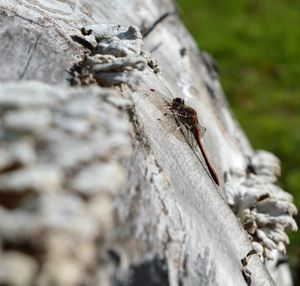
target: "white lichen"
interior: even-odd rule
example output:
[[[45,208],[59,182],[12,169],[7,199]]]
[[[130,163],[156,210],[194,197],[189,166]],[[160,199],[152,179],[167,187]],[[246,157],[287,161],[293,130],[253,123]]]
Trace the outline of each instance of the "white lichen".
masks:
[[[3,119],[0,126],[0,285],[78,285],[87,278],[88,268],[97,256],[97,240],[115,226],[115,208],[114,201],[126,180],[126,169],[121,162],[130,156],[132,148],[126,111],[129,101],[110,90],[97,87],[81,88],[53,87],[33,81],[28,82],[0,84],[0,112]],[[30,249],[24,252],[19,249]]]
[[[142,36],[138,28],[132,25],[127,28],[116,25],[103,25],[89,25],[81,29],[82,34],[85,38],[84,41],[89,42],[88,47],[90,47],[89,54],[85,54],[79,63],[74,65],[71,71],[72,78],[71,83],[75,85],[86,85],[94,83],[103,86],[109,86],[125,84],[131,85],[138,77],[137,71],[143,71],[148,62],[141,51],[143,43]],[[78,40],[78,36],[73,38]]]
[[[246,170],[231,170],[226,173],[225,191],[228,202],[232,209],[239,219],[253,244],[254,248],[262,255],[262,258],[273,259],[273,250],[276,250],[282,254],[286,254],[286,245],[290,242],[285,231],[297,231],[297,225],[293,217],[297,214],[297,210],[292,201],[292,196],[274,184],[280,175],[280,161],[271,153],[264,151],[258,151],[249,159],[249,163]]]

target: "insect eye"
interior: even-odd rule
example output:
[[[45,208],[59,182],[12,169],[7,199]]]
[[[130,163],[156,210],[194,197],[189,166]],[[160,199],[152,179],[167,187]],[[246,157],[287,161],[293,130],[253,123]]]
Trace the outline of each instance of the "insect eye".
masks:
[[[183,105],[184,103],[184,99],[180,98],[176,98],[172,101],[178,105]]]

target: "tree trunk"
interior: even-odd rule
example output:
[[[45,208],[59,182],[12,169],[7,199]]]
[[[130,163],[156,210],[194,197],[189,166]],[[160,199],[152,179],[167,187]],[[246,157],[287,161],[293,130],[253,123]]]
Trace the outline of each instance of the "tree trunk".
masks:
[[[280,173],[279,161],[270,153],[254,152],[231,113],[221,88],[215,63],[208,54],[199,52],[195,44],[181,23],[171,1],[72,0],[58,1],[0,1],[0,56],[1,60],[0,77],[1,144],[0,149],[0,285],[152,285],[274,285],[274,281],[261,261],[285,250],[286,236],[284,231],[297,229],[292,217],[296,211],[290,196],[274,185]],[[183,133],[180,140],[167,130],[159,119],[164,117],[163,112],[151,98],[153,94],[159,99],[162,94],[172,97],[183,97],[197,111],[200,123],[208,129],[202,142],[210,161],[218,175],[220,186],[216,184],[200,151],[194,146],[189,145]],[[289,271],[269,265],[278,285],[290,285]],[[243,265],[241,261],[254,246],[261,256],[254,255]]]

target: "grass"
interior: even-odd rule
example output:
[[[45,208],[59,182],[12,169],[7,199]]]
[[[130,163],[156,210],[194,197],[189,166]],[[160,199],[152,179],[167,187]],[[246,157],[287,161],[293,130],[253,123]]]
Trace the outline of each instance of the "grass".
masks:
[[[194,37],[200,49],[208,51],[218,61],[221,72],[221,82],[227,97],[236,116],[248,136],[250,141],[255,149],[263,149],[271,151],[281,159],[282,169],[282,179],[280,183],[284,189],[293,194],[296,206],[300,209],[300,100],[300,30],[298,26],[300,17],[300,2],[296,0],[263,0],[239,0],[235,1],[225,0],[176,0],[184,22]],[[289,249],[290,258],[293,268],[299,267],[300,247],[300,232],[290,234],[291,242]]]

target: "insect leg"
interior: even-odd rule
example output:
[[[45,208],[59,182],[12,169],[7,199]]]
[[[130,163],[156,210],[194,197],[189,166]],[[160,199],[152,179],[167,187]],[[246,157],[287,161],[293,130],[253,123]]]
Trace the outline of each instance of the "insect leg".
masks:
[[[172,110],[171,106],[167,106],[165,107],[164,107],[162,111],[163,111],[163,115],[165,116],[171,114],[169,113],[173,113]]]

